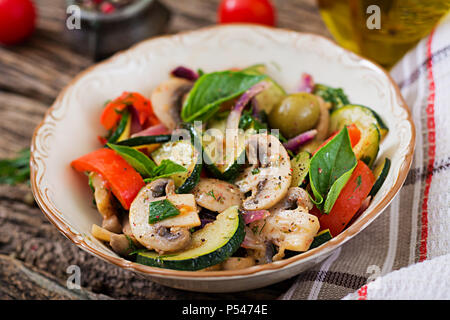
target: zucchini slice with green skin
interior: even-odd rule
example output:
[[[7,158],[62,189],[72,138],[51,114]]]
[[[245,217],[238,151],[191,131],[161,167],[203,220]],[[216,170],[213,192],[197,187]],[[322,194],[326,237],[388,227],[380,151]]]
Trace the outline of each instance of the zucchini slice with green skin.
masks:
[[[181,140],[177,141],[170,141],[163,144],[157,149],[151,153],[151,157],[158,166],[164,159],[170,160],[186,168],[186,172],[172,174],[171,178],[175,181],[174,182],[176,188],[176,193],[188,193],[197,185],[200,179],[200,175],[202,168],[202,164],[199,160],[200,154],[191,142],[186,140]]]
[[[287,95],[285,90],[277,83],[271,78],[267,77],[264,81],[269,81],[272,85],[268,88],[262,92],[256,95],[255,99],[260,110],[261,111],[265,111],[268,115],[273,108],[279,104],[283,98]],[[263,64],[257,64],[242,70],[242,72],[253,75],[266,75],[266,66]]]
[[[387,176],[390,169],[391,163],[390,158],[386,158],[375,168],[374,173],[376,179],[375,183],[370,192],[369,195],[373,198],[379,190],[386,179]]]
[[[361,136],[360,140],[353,148],[353,150],[357,159],[362,161],[367,164],[369,168],[372,166],[376,159],[377,155],[379,151],[379,147],[381,136],[378,127],[373,124],[368,128],[359,128],[361,131]]]
[[[333,111],[330,118],[330,123],[329,134],[341,129],[345,125],[349,125],[353,123],[358,124],[363,127],[370,127],[371,124],[375,124],[378,128],[380,132],[382,139],[389,132],[387,127],[379,115],[373,110],[365,106],[361,105],[350,104],[342,107]]]
[[[223,147],[222,149],[225,153],[223,157],[220,157],[215,138],[214,136],[210,136],[206,133],[205,133],[202,140],[204,163],[209,172],[216,178],[221,180],[230,181],[235,180],[242,170],[245,160],[246,155],[245,148],[245,135],[239,135],[238,140],[238,145],[236,149]]]
[[[192,242],[189,248],[184,251],[178,253],[159,256],[155,251],[141,251],[137,253],[136,262],[147,265],[156,267],[180,270],[194,271],[209,267],[220,263],[230,257],[240,246],[244,239],[245,235],[244,222],[237,206],[233,206],[218,215],[215,221],[206,225],[201,229],[192,234]]]
[[[302,187],[302,188],[306,187],[307,181],[307,176],[309,171],[311,155],[309,152],[303,151],[297,154],[291,161],[291,167],[293,171],[292,174],[291,187]]]
[[[310,246],[309,250],[318,247],[328,241],[332,239],[332,236],[329,229],[325,229],[317,234],[314,238],[313,241]]]
[[[124,140],[123,137],[127,136],[127,138],[130,131],[131,123],[131,117],[130,113],[126,110],[125,110],[122,115],[121,119],[116,129],[111,135],[108,139],[108,143],[116,143],[122,140]]]
[[[329,134],[341,130],[346,125],[355,124],[361,132],[361,136],[360,140],[353,148],[356,158],[362,160],[370,167],[371,167],[375,160],[379,150],[379,146],[382,136],[380,129],[381,127],[385,128],[384,124],[374,111],[366,107],[358,105],[347,105],[336,110],[331,113],[330,120]],[[383,129],[386,134],[388,129]]]
[[[128,139],[124,140],[121,141],[116,143],[118,145],[122,145],[132,147],[147,145],[154,144],[158,144],[167,142],[171,140],[171,135],[156,135],[154,136],[141,136]]]
[[[204,164],[208,171],[217,179],[228,181],[233,181],[241,172],[245,163],[245,158],[246,154],[245,147],[245,134],[238,136],[238,145],[236,149],[225,147],[222,139],[226,139],[226,124],[227,120],[225,117],[224,119],[212,121],[209,126],[208,130],[202,135],[201,141]],[[249,129],[247,133],[254,132]],[[225,154],[221,155],[223,151]]]

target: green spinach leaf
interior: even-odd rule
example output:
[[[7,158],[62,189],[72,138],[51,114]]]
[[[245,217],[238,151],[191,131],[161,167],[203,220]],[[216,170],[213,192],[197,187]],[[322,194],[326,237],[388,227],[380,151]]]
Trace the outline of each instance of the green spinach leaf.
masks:
[[[191,122],[195,120],[206,120],[212,116],[218,111],[221,104],[240,95],[257,83],[266,78],[264,75],[252,75],[237,71],[223,71],[204,74],[196,81],[194,86],[190,92],[183,106],[181,114],[182,119],[187,122]]]
[[[315,199],[313,201],[319,209],[328,214],[331,210],[340,192],[347,182],[356,166],[357,161],[352,149],[347,128],[345,126],[337,135],[314,155],[311,160],[309,174],[311,187]]]
[[[161,200],[159,200],[151,202],[149,206],[149,224],[153,224],[157,222],[180,214],[180,212],[169,200],[165,199]]]

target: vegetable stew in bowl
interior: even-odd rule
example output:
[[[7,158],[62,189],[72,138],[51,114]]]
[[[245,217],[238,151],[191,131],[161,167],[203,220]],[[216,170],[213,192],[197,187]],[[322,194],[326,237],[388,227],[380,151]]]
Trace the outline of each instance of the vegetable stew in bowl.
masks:
[[[318,82],[309,74],[299,75],[300,86],[293,92],[288,92],[267,74],[265,64],[258,64],[239,69],[221,70],[207,73],[182,66],[175,69],[154,89],[149,99],[139,92],[121,92],[105,104],[99,121],[107,133],[98,137],[98,149],[70,162],[74,169],[87,175],[86,183],[92,190],[94,203],[103,220],[102,225],[92,225],[92,235],[106,244],[122,257],[149,266],[179,270],[235,270],[282,260],[318,247],[338,235],[364,212],[388,175],[391,162],[389,158],[378,159],[379,148],[389,130],[382,118],[371,108],[349,100],[344,91]]]

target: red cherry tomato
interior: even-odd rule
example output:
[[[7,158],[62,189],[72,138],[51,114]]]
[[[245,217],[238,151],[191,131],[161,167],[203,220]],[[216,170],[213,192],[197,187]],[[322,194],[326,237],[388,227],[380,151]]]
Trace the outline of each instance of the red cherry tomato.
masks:
[[[269,0],[222,0],[219,6],[218,15],[218,23],[231,23],[235,22],[250,23],[262,24],[270,26],[275,26],[276,14],[275,9]]]
[[[31,0],[0,0],[0,43],[8,45],[19,43],[29,36],[34,31],[35,27],[36,13],[35,8]]]

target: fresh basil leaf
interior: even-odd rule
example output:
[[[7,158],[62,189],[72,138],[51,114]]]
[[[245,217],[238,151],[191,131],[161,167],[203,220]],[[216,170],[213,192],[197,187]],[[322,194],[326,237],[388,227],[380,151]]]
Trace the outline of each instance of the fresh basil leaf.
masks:
[[[352,149],[347,128],[345,126],[335,137],[318,151],[311,159],[309,175],[311,188],[313,192],[314,197],[313,201],[319,209],[326,213],[330,212],[340,192],[347,182],[356,166],[357,161]]]
[[[161,164],[155,168],[154,167],[153,173],[151,178],[144,179],[144,182],[147,183],[160,178],[165,178],[177,173],[186,172],[187,170],[186,168],[168,159],[163,159],[165,160],[162,160]]]
[[[231,71],[223,71],[219,72],[215,72],[202,75],[195,83],[186,100],[183,106],[181,114],[182,119],[187,122],[191,122],[195,120],[206,120],[212,116],[218,111],[221,104],[240,95],[257,83],[266,78],[264,75],[252,75],[241,72]]]
[[[143,176],[146,177],[152,177],[155,167],[156,169],[156,164],[148,157],[143,153],[137,150],[127,146],[117,145],[109,143],[106,145],[116,152]]]
[[[161,200],[159,200],[151,202],[149,206],[149,224],[153,224],[157,222],[180,214],[180,212],[169,200],[165,199]]]

